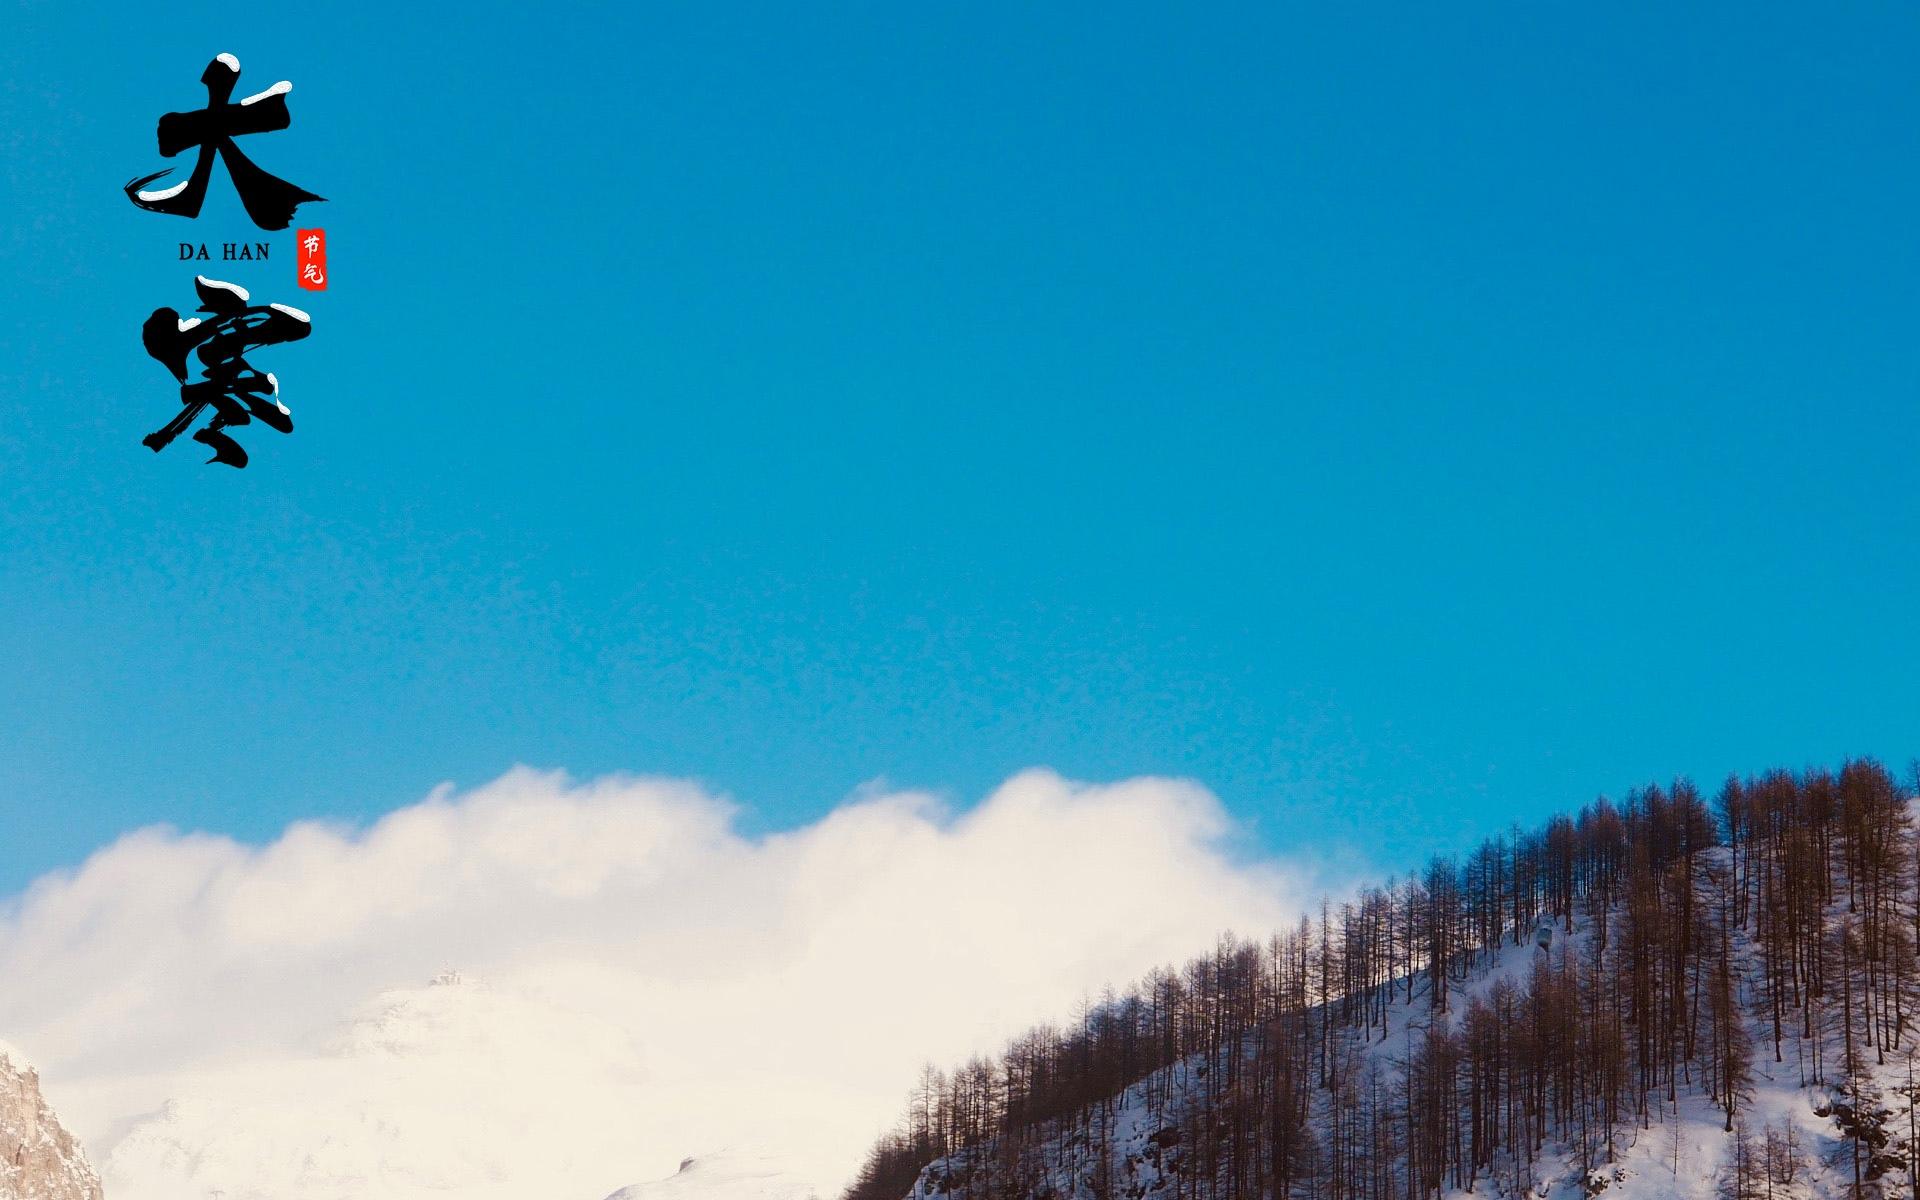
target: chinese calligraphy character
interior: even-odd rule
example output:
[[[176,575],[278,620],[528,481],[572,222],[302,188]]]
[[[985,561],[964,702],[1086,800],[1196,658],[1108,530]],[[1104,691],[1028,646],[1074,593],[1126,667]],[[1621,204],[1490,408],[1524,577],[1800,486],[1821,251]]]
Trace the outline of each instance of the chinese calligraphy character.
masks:
[[[139,189],[171,173],[169,168],[131,181],[123,187],[130,200],[145,210],[196,218],[205,198],[216,154],[226,162],[227,170],[250,218],[262,229],[286,229],[299,204],[325,199],[263,171],[240,151],[233,138],[289,128],[291,120],[285,97],[293,85],[283,80],[264,91],[230,104],[229,100],[241,70],[237,57],[223,53],[211,61],[200,79],[208,93],[208,106],[190,113],[166,113],[159,118],[157,132],[160,154],[170,158],[195,145],[199,155],[187,181],[154,192]]]
[[[194,422],[209,405],[216,411],[212,421],[192,437],[215,452],[210,460],[243,469],[249,459],[244,449],[224,432],[225,428],[249,424],[253,417],[283,433],[292,431],[291,411],[278,399],[278,381],[274,375],[257,371],[245,361],[244,355],[259,348],[303,339],[312,332],[309,314],[285,305],[249,306],[250,294],[238,285],[196,276],[195,285],[206,318],[181,318],[173,307],[157,308],[143,326],[143,343],[149,355],[166,366],[180,383],[181,412],[142,442],[157,453]],[[201,365],[199,381],[188,382],[188,355],[196,355]]]
[[[324,229],[303,229],[298,231],[296,247],[299,270],[299,286],[307,290],[321,291],[326,289],[327,272],[326,239]]]

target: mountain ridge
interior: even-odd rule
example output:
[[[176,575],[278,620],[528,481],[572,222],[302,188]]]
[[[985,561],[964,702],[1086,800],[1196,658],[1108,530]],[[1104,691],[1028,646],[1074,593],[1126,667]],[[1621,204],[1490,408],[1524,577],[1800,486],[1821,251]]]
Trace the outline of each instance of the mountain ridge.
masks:
[[[847,1200],[1234,1200],[1283,1196],[1309,1200],[1402,1200],[1471,1194],[1547,1198],[1718,1196],[1734,1200],[1910,1195],[1920,1123],[1911,1073],[1920,1054],[1920,851],[1911,796],[1879,764],[1856,760],[1836,772],[1777,772],[1725,784],[1714,812],[1688,781],[1599,803],[1358,896],[1258,945],[1224,937],[1212,953],[1094,1005],[1075,1028],[1038,1027],[997,1058],[924,1074],[900,1126],[875,1147]]]
[[[37,1073],[19,1050],[0,1041],[0,1200],[101,1200],[101,1183],[79,1142],[63,1127],[42,1094]]]

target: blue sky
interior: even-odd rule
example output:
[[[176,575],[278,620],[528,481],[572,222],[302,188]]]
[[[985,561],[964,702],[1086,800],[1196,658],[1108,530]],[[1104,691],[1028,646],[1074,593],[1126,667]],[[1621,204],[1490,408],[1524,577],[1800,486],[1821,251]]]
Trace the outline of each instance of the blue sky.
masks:
[[[1166,772],[1201,779],[1250,827],[1250,852],[1355,856],[1386,870],[1647,779],[1920,752],[1920,404],[1917,12],[1909,6],[1326,7],[726,6],[562,16],[549,6],[378,7],[356,15],[36,3],[9,7],[0,56],[5,185],[0,277],[0,895],[148,822],[264,839],[297,817],[370,818],[447,780],[476,785],[514,764],[694,776],[738,798],[753,829],[805,823],[874,777],[970,798],[1033,763],[1086,779]],[[290,77],[293,128],[248,140],[257,163],[329,198],[299,218],[329,230],[334,289],[303,301],[283,232],[269,262],[213,272],[314,313],[314,337],[257,357],[280,377],[296,431],[244,430],[249,470],[207,468],[186,440],[157,457],[138,444],[176,402],[137,334],[152,307],[192,303],[177,241],[255,239],[222,172],[197,222],[137,212],[118,186],[158,168],[153,119],[197,104],[199,71],[222,50],[242,59],[241,95]]]

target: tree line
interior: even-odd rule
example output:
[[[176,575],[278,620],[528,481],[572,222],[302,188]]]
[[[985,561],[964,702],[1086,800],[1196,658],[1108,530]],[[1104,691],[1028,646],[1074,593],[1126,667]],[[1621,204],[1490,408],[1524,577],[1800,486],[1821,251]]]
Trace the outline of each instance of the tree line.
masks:
[[[930,1165],[953,1200],[1032,1200],[1058,1188],[1099,1198],[1139,1194],[1111,1174],[1116,1124],[1129,1093],[1155,1126],[1147,1152],[1169,1200],[1425,1200],[1449,1189],[1531,1190],[1549,1147],[1593,1179],[1630,1145],[1660,1132],[1684,1097],[1708,1100],[1733,1142],[1725,1188],[1730,1200],[1780,1195],[1805,1175],[1808,1153],[1791,1127],[1751,1128],[1744,1115],[1759,1054],[1774,1075],[1821,1088],[1850,1160],[1837,1166],[1860,1197],[1895,1179],[1912,1195],[1906,1139],[1889,1130],[1872,1081],[1915,1053],[1914,1008],[1920,997],[1920,857],[1907,788],[1876,761],[1853,760],[1840,767],[1727,779],[1711,803],[1687,780],[1643,788],[1501,837],[1318,911],[1260,943],[1224,935],[1209,953],[1099,998],[1066,1027],[1042,1025],[1013,1040],[1001,1054],[922,1074],[899,1125],[875,1144],[845,1200],[901,1200]],[[1540,950],[1489,973],[1502,947],[1542,942]]]

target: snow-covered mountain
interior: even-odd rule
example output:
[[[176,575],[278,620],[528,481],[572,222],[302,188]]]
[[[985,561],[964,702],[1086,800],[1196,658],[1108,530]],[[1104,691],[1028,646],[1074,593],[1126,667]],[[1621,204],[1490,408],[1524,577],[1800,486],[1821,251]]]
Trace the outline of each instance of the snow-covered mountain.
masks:
[[[1212,951],[1093,1005],[1073,1027],[1037,1026],[1000,1055],[924,1075],[896,1128],[877,1142],[846,1200],[1445,1200],[1465,1196],[1645,1200],[1885,1200],[1916,1195],[1920,1165],[1920,803],[1875,762],[1855,759],[1838,771],[1778,772],[1726,783],[1713,812],[1690,783],[1648,789],[1485,843],[1464,859],[1435,859],[1420,876],[1359,894],[1259,943],[1223,936]]]
[[[531,1200],[595,1200],[639,1174],[672,1167],[659,1147],[680,1140],[680,1132],[636,1117],[659,1107],[648,1099],[648,1070],[630,1029],[559,1002],[447,973],[428,985],[383,993],[298,1058],[245,1062],[196,1077],[112,1144],[103,1164],[108,1194],[118,1200],[202,1200],[216,1190],[230,1200]],[[761,1195],[756,1192],[672,1192],[665,1195]]]
[[[664,1179],[632,1185],[612,1194],[605,1200],[821,1200],[819,1193],[792,1176],[783,1164],[769,1157],[726,1152],[685,1159],[676,1173]]]
[[[1060,1123],[1021,1153],[1031,1166],[1020,1195],[1047,1200],[1177,1200],[1194,1195],[1191,1122],[1214,1087],[1205,1059],[1198,1055],[1138,1080],[1103,1110]],[[1572,1147],[1548,1141],[1521,1188],[1499,1177],[1480,1179],[1474,1189],[1446,1188],[1446,1196],[1525,1196],[1533,1200],[1590,1200],[1604,1192],[1609,1200],[1723,1200],[1736,1139],[1724,1130],[1725,1113],[1703,1094],[1684,1092],[1624,1138],[1616,1158],[1584,1176]],[[1852,1161],[1840,1127],[1849,1098],[1828,1087],[1801,1085],[1805,1064],[1790,1050],[1784,1063],[1756,1053],[1752,1092],[1745,1097],[1742,1121],[1763,1149],[1767,1130],[1793,1149],[1798,1179],[1775,1188],[1774,1199],[1851,1197]],[[1347,1044],[1361,1077],[1373,1070],[1383,1091],[1397,1086],[1409,1044],[1425,1036],[1432,1021],[1457,1026],[1472,997],[1486,998],[1498,985],[1522,985],[1539,961],[1576,960],[1590,948],[1592,929],[1584,924],[1545,952],[1530,944],[1504,947],[1491,955],[1450,995],[1449,1013],[1436,1017],[1424,992],[1390,1006],[1385,1027]],[[923,1171],[905,1200],[980,1200],[999,1193],[986,1180],[1006,1180],[1001,1146],[944,1156]],[[1889,1177],[1890,1190],[1865,1194],[1910,1196],[1904,1162],[1911,1106],[1905,1058],[1880,1068],[1870,1091],[1875,1120],[1902,1167]],[[1331,1118],[1325,1096],[1318,1097],[1307,1128],[1324,1140]]]
[[[40,1092],[39,1077],[20,1052],[0,1042],[0,1200],[101,1200],[100,1180],[77,1141],[62,1126]]]

